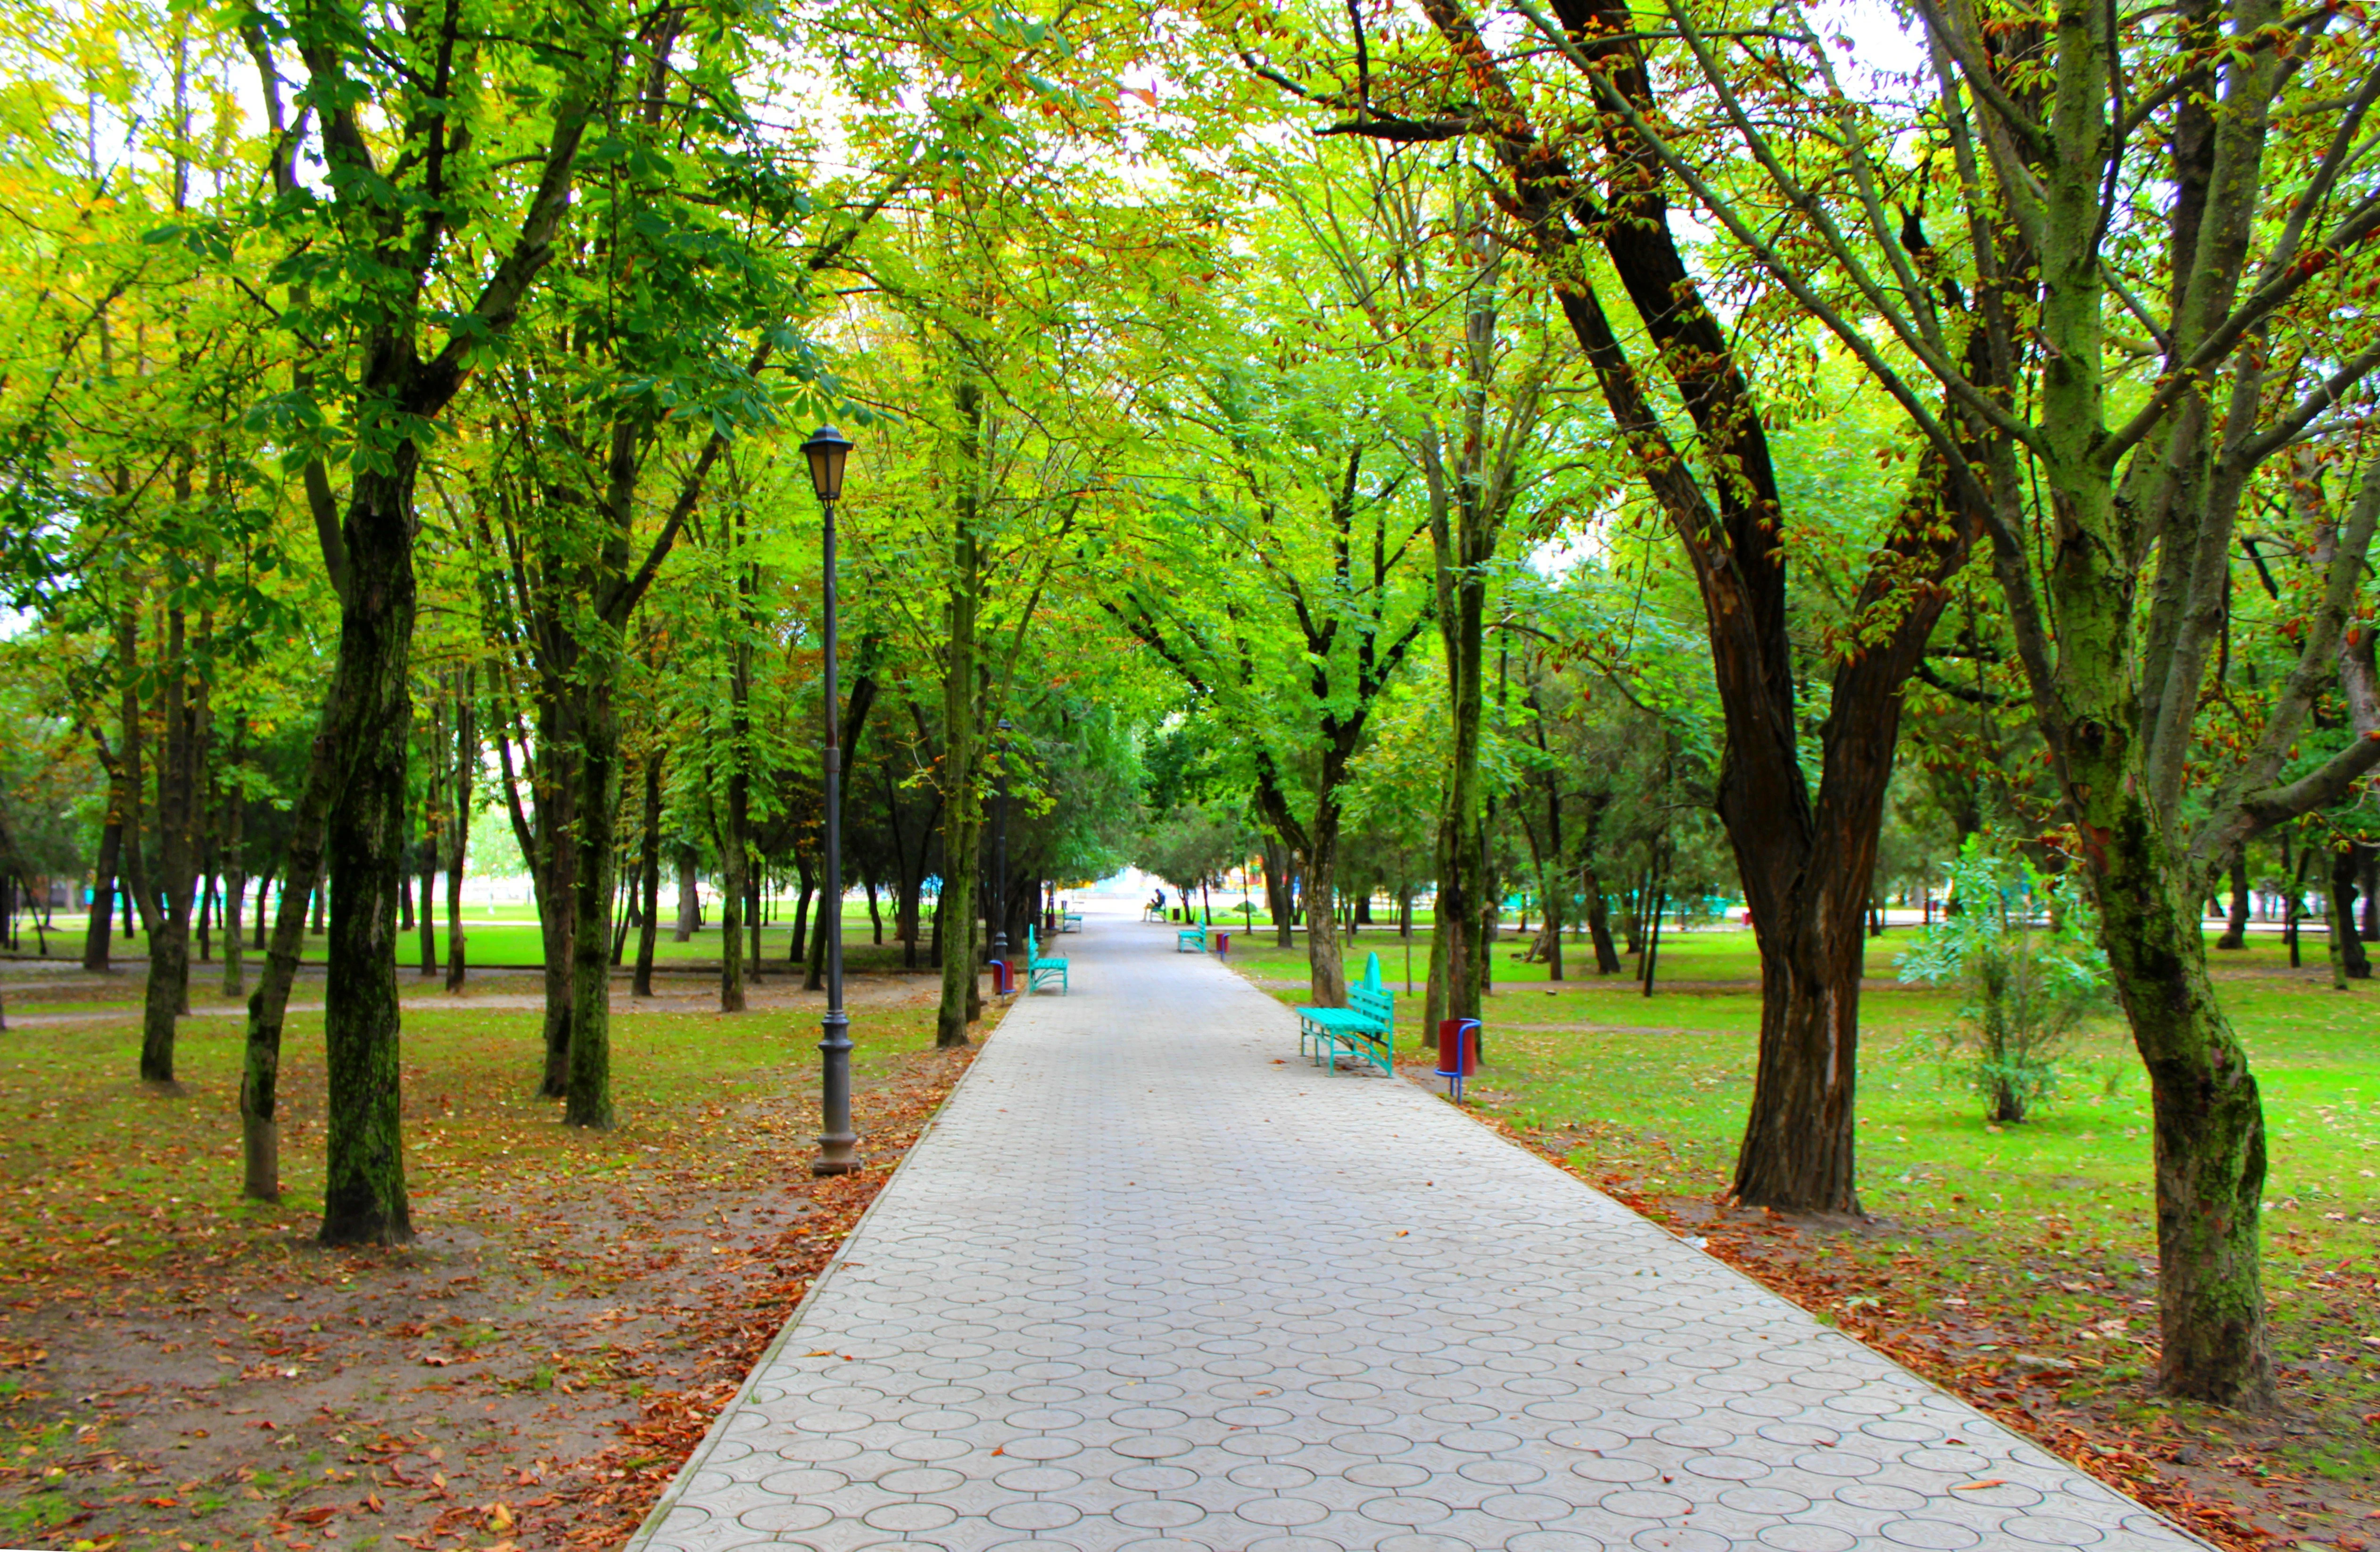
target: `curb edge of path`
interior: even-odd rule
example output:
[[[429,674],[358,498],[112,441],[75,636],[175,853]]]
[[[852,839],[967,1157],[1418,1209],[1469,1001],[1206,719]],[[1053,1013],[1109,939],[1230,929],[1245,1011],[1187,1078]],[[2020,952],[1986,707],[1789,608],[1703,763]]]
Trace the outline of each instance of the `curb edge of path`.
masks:
[[[772,1338],[752,1363],[735,1393],[722,1406],[692,1452],[663,1488],[635,1530],[621,1546],[621,1552],[642,1552],[699,1470],[757,1382],[787,1342],[813,1301],[841,1268],[845,1256],[895,1182],[939,1124],[941,1116],[976,1072],[973,1059],[927,1121],[918,1135],[834,1251]],[[975,1043],[978,1056],[1024,998],[1020,994],[1001,1013],[999,1022],[985,1030]]]

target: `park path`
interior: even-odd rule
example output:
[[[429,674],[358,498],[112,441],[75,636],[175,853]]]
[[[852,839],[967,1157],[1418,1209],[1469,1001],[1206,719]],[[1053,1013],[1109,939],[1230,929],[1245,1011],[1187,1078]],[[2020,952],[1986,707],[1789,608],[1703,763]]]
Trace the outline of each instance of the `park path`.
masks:
[[[1098,916],[1064,940],[1074,990],[1022,999],[632,1543],[633,1552],[720,1552],[737,1547],[1072,1547],[1083,1552],[1406,1552],[2034,1547],[2180,1548],[2204,1545],[1401,1079],[1321,1072],[1301,1060],[1288,1010],[1158,926]]]

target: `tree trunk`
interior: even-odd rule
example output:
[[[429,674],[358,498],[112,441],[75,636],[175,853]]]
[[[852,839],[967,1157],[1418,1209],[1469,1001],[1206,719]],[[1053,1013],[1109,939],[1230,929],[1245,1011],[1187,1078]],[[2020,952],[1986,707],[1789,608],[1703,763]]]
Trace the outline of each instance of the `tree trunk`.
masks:
[[[2215,945],[2217,949],[2237,950],[2246,947],[2246,931],[2249,920],[2251,900],[2246,857],[2246,846],[2244,842],[2233,851],[2228,863],[2228,876],[2230,898],[2227,927]]]
[[[196,812],[201,788],[198,771],[204,712],[204,689],[191,684],[186,662],[185,616],[179,606],[168,606],[158,707],[164,739],[157,768],[158,873],[152,888],[141,890],[142,912],[149,934],[150,963],[145,996],[140,1074],[143,1082],[163,1085],[174,1084],[176,1020],[188,1005],[192,895],[197,883]]]
[[[1276,947],[1285,948],[1293,946],[1293,888],[1291,851],[1286,843],[1268,835],[1263,843],[1268,913],[1275,932]]]
[[[807,957],[807,948],[810,939],[810,915],[818,887],[818,880],[806,856],[797,850],[795,856],[797,899],[791,928],[788,959],[789,963],[802,962]]]
[[[280,1198],[278,1172],[277,1079],[285,1008],[306,936],[307,914],[320,869],[325,821],[337,776],[337,753],[331,735],[334,714],[326,705],[311,742],[306,783],[291,813],[288,847],[282,863],[283,886],[260,984],[249,1000],[240,1105],[246,1168],[244,1192],[253,1199],[277,1202]],[[260,895],[258,924],[262,925],[265,908]]]
[[[689,942],[700,923],[698,860],[694,848],[681,845],[676,853],[677,903],[674,942]]]
[[[830,938],[830,910],[839,916],[843,902],[839,899],[830,900],[821,887],[816,901],[814,926],[809,939],[803,988],[807,991],[823,991],[825,956]]]
[[[744,979],[742,916],[746,870],[748,864],[745,837],[748,815],[748,780],[739,769],[729,776],[718,838],[722,858],[720,927],[722,947],[721,1010],[738,1013],[747,1009],[747,995]],[[735,756],[740,762],[743,754],[739,747]]]
[[[2372,978],[2371,961],[2357,930],[2354,908],[2359,890],[2362,847],[2351,844],[2334,852],[2329,885],[2329,918],[2330,953],[2335,986],[2344,991],[2349,982]]]
[[[312,894],[312,901],[310,934],[316,936],[327,935],[327,912],[328,879],[317,883]]]
[[[330,923],[325,1007],[327,1132],[324,1216],[320,1235],[324,1243],[395,1243],[412,1239],[401,1148],[399,1012],[395,978],[395,904],[403,881],[409,723],[408,668],[416,609],[411,491],[416,454],[411,443],[400,443],[389,470],[357,470],[344,527],[349,579],[343,601],[338,654],[330,703],[336,715],[326,728],[342,768],[323,834],[330,885],[342,903]]]
[[[255,924],[250,947],[255,952],[263,953],[267,946],[267,901],[274,880],[269,862],[266,870],[256,881]]]
[[[957,461],[958,477],[944,679],[944,749],[941,787],[945,819],[941,932],[942,987],[937,1020],[937,1046],[944,1049],[968,1044],[967,1025],[980,1005],[974,936],[981,821],[977,766],[978,660],[977,629],[982,589],[982,556],[976,529],[982,410],[980,385],[970,376],[962,376],[955,392],[961,438]]]
[[[225,795],[224,816],[223,865],[225,872],[222,896],[224,952],[222,989],[225,996],[237,1000],[245,994],[242,923],[246,886],[243,857],[245,798],[235,781]],[[237,757],[237,739],[234,747],[234,760]]]
[[[438,826],[432,824],[426,825],[422,846],[419,907],[417,911],[419,951],[419,974],[428,979],[439,975],[435,887],[439,864]]]
[[[663,753],[657,740],[644,761],[639,865],[638,873],[641,896],[638,948],[632,985],[632,996],[648,997],[654,996],[652,978],[658,935],[661,858],[660,832],[662,806]]]
[[[1334,885],[1339,840],[1337,813],[1333,811],[1318,816],[1312,832],[1312,847],[1302,860],[1311,993],[1317,1006],[1341,1008],[1346,1005],[1347,983],[1335,917]]]
[[[110,969],[110,952],[123,833],[120,778],[112,779],[109,815],[103,831],[94,871],[91,897],[87,920],[82,966],[87,972],[104,972]]]
[[[2259,1220],[2267,1158],[2259,1090],[2240,1046],[2212,990],[2193,889],[2185,901],[2170,892],[2164,840],[2141,800],[2118,795],[2114,802],[2085,808],[2086,824],[2116,807],[2123,823],[2086,829],[2085,858],[2093,875],[2114,981],[2151,1077],[2159,1253],[2159,1390],[2224,1406],[2268,1406],[2273,1393],[2259,1256]]]
[[[576,828],[553,844],[573,847],[570,1017],[564,1118],[565,1124],[607,1131],[614,1123],[610,1081],[609,954],[617,862],[616,832],[622,788],[620,724],[616,698],[620,659],[605,643],[586,647],[574,690],[578,698]]]
[[[878,883],[873,878],[863,880],[871,926],[871,940],[873,945],[881,946],[883,939],[883,924],[880,910]]]
[[[1586,924],[1595,953],[1597,974],[1608,975],[1617,973],[1622,967],[1623,961],[1612,937],[1607,904],[1599,879],[1592,864],[1582,866],[1581,886],[1584,895]]]
[[[451,816],[446,830],[445,869],[447,887],[446,911],[448,934],[445,992],[460,995],[467,981],[467,935],[462,913],[462,884],[468,855],[474,779],[480,753],[469,669],[457,672],[451,772]]]

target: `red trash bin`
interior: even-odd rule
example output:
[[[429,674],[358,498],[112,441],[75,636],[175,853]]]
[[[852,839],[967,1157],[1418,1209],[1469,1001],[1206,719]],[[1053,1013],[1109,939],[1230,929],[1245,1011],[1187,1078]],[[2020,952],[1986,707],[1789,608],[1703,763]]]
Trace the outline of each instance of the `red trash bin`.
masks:
[[[1014,990],[1013,969],[1007,961],[996,959],[989,961],[993,980],[993,994],[997,996],[1012,994]]]
[[[1229,940],[1229,933],[1219,931],[1213,934],[1216,946],[1215,952],[1220,958],[1227,955]]]
[[[1463,1080],[1476,1073],[1478,1062],[1478,1038],[1482,1025],[1476,1019],[1443,1019],[1439,1024],[1439,1064],[1434,1074],[1448,1079],[1451,1096],[1460,1103]]]

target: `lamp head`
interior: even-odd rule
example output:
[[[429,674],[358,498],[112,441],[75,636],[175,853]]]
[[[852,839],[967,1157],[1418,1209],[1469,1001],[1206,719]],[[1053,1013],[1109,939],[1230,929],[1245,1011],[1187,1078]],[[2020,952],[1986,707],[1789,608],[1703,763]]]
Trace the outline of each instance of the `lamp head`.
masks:
[[[815,430],[801,446],[808,460],[814,491],[820,502],[835,502],[841,498],[846,459],[853,444],[832,425],[826,425]]]

